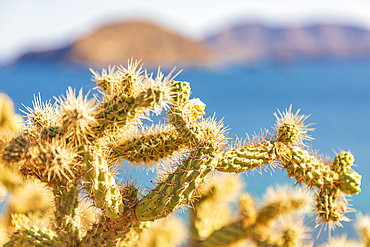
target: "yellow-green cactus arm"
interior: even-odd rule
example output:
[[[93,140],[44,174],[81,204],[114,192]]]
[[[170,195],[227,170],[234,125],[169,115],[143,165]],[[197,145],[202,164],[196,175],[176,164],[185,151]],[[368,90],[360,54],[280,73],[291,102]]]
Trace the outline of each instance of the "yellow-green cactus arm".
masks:
[[[57,233],[49,229],[37,228],[31,227],[33,228],[24,228],[12,234],[11,238],[10,239],[4,246],[5,247],[31,247],[35,246],[38,247],[51,246],[49,247],[57,246],[59,245]]]
[[[171,85],[175,104],[168,113],[169,121],[176,129],[182,138],[187,139],[191,145],[195,146],[201,139],[205,137],[198,123],[197,119],[203,115],[204,113],[205,104],[199,100],[189,100],[191,92],[188,82],[173,81]]]
[[[206,176],[212,169],[212,168],[216,163],[214,158],[212,155],[212,151],[207,148],[202,148],[191,153],[188,159],[182,162],[178,167],[175,172],[167,176],[165,180],[161,182],[144,197],[139,202],[136,208],[136,215],[139,221],[149,221],[165,217],[167,216],[183,204],[189,202],[194,195],[194,191],[200,184],[204,182]]]
[[[115,127],[121,127],[125,126],[127,122],[134,119],[138,115],[136,114],[142,113],[145,108],[154,107],[155,104],[158,104],[163,96],[162,90],[149,88],[135,97],[128,96],[122,95],[116,95],[108,97],[100,103],[100,109],[96,116],[96,119],[98,123],[97,127],[93,131],[98,134],[103,132],[104,130],[111,129]]]
[[[152,162],[157,162],[168,157],[184,150],[188,143],[186,139],[182,138],[172,126],[166,125],[158,125],[149,127],[130,137],[126,137],[118,138],[117,144],[112,145],[110,153],[110,157],[114,159],[122,158],[128,161],[133,162],[136,164],[143,164],[146,166]]]
[[[90,197],[94,202],[96,207],[101,208],[105,213],[109,217],[114,219],[118,218],[122,215],[123,207],[121,195],[120,191],[117,185],[113,176],[110,172],[107,162],[98,152],[98,150],[92,150],[90,151],[86,150],[84,154],[84,170],[82,178],[83,178],[85,185],[85,189]]]
[[[121,218],[122,219],[114,219],[101,217],[100,221],[92,226],[92,227],[80,241],[79,246],[83,247],[100,246],[117,246],[121,240],[121,235],[124,239],[124,237],[130,230],[134,225],[134,223]]]
[[[79,222],[76,222],[76,211],[79,205],[78,200],[79,195],[78,190],[77,181],[71,180],[69,181],[65,179],[57,183],[53,184],[53,191],[55,199],[55,205],[56,209],[54,213],[55,217],[55,226],[58,232],[59,236],[59,242],[65,244],[65,246],[78,244],[80,237],[80,231],[78,227]]]
[[[220,152],[220,156],[218,164],[216,168],[217,171],[224,172],[236,173],[243,172],[265,165],[271,164],[276,158],[274,151],[274,145],[270,142],[262,142],[256,145],[254,144],[224,151]]]
[[[240,194],[242,182],[238,176],[227,174],[219,174],[210,178],[208,182],[200,186],[200,196],[193,201],[189,210],[189,225],[192,242],[196,241],[203,240],[209,236],[213,231],[218,229],[229,222],[232,212],[228,204]]]
[[[181,205],[190,201],[194,195],[194,191],[204,182],[207,175],[217,165],[217,160],[215,156],[216,152],[220,149],[224,140],[222,129],[222,124],[217,123],[213,120],[205,121],[198,121],[188,114],[192,111],[186,108],[186,99],[189,94],[187,84],[179,82],[173,82],[173,88],[177,88],[177,86],[184,86],[177,92],[180,96],[183,92],[186,96],[182,97],[178,96],[179,105],[172,108],[168,114],[170,122],[174,125],[181,138],[187,139],[194,149],[187,158],[182,161],[182,164],[178,164],[177,168],[174,172],[170,174],[144,197],[141,199],[136,208],[136,216],[141,221],[149,221],[165,217],[181,206]],[[179,99],[185,99],[185,102],[181,102]]]
[[[3,152],[2,153],[2,157],[1,157],[5,165],[9,167],[14,166],[12,165],[19,162],[23,159],[26,152],[27,147],[29,144],[27,140],[21,135],[19,135],[10,140],[4,148]]]
[[[204,241],[200,242],[201,246],[208,247],[213,247],[211,246],[218,247],[227,246],[238,241],[243,239],[246,238],[251,235],[252,228],[244,228],[243,225],[243,221],[239,220],[221,228],[221,229],[215,231],[207,238]]]

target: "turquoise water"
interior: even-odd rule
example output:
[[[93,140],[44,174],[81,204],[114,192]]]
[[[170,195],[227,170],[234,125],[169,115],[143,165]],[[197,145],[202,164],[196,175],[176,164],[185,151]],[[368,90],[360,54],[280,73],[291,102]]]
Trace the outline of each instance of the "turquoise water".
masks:
[[[270,130],[275,123],[275,118],[273,114],[278,109],[283,110],[293,104],[293,110],[301,109],[302,114],[312,114],[306,123],[316,123],[313,127],[317,129],[310,134],[316,139],[309,144],[321,153],[333,157],[342,150],[350,151],[355,155],[357,167],[354,168],[363,176],[361,194],[351,197],[353,207],[364,213],[370,214],[370,127],[370,61],[349,61],[345,62],[309,62],[281,66],[274,64],[268,64],[250,67],[237,66],[219,69],[205,70],[185,69],[176,79],[190,81],[193,93],[191,97],[200,97],[207,105],[206,112],[210,117],[215,112],[218,119],[224,118],[225,125],[230,128],[229,132],[232,137],[245,137],[245,133],[251,134],[260,132],[261,128]],[[90,72],[85,68],[75,68],[63,65],[38,63],[40,64],[22,64],[15,69],[0,70],[0,90],[6,93],[13,98],[17,108],[23,108],[21,104],[31,105],[33,94],[40,92],[44,100],[63,94],[69,85],[78,89],[84,87],[84,93],[93,88]],[[260,196],[268,186],[278,183],[285,183],[294,184],[294,180],[289,182],[285,171],[277,171],[271,175],[268,171],[261,175],[257,173],[243,176],[247,190],[255,196]],[[345,224],[345,230],[338,229],[335,233],[347,232],[350,237],[356,237],[350,224]],[[149,186],[152,179],[150,174],[140,176],[139,183],[144,183]],[[354,214],[347,214],[349,218],[354,218]],[[138,176],[135,172],[133,176]]]

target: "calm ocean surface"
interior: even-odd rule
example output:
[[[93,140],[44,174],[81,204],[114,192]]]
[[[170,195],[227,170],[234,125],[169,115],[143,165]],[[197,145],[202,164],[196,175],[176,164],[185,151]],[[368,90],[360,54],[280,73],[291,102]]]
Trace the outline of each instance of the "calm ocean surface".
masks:
[[[312,114],[306,123],[316,123],[313,127],[317,129],[310,134],[316,139],[309,144],[321,154],[325,154],[333,157],[342,150],[351,151],[355,156],[357,167],[354,169],[362,175],[362,193],[351,198],[353,207],[369,215],[370,213],[370,60],[365,61],[337,62],[309,62],[281,66],[272,64],[248,67],[230,67],[217,70],[195,70],[185,69],[176,79],[190,81],[193,93],[191,97],[198,97],[207,104],[206,111],[210,117],[215,112],[218,119],[224,118],[224,123],[230,128],[229,132],[233,136],[244,137],[248,134],[259,133],[261,129],[270,129],[276,123],[273,114],[278,109],[283,110],[292,104],[294,111],[300,109],[303,114]],[[94,87],[91,77],[91,73],[85,68],[76,68],[60,65],[38,63],[40,64],[24,64],[12,69],[0,70],[0,92],[6,92],[14,101],[17,109],[24,109],[21,104],[32,105],[33,94],[40,92],[43,100],[64,94],[69,85],[78,89],[82,87],[85,93]],[[242,176],[246,186],[246,190],[259,198],[268,186],[278,184],[294,184],[294,180],[289,182],[285,171],[277,171],[271,175],[268,171],[261,175],[257,173]],[[349,237],[356,238],[352,225],[346,222],[344,230],[339,229],[335,231],[333,235],[347,232]],[[148,187],[152,178],[152,173],[140,175],[139,183],[145,183]],[[348,217],[353,219],[356,214],[350,213]],[[132,177],[138,176],[137,172]]]

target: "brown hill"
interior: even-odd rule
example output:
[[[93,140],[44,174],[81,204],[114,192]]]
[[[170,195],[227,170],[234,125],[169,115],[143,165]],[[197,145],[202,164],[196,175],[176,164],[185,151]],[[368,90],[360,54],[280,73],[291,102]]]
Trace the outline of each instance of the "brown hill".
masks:
[[[176,35],[154,25],[146,23],[133,22],[109,25],[103,27],[91,34],[78,40],[72,44],[69,50],[68,58],[75,62],[79,62],[91,64],[118,64],[125,63],[129,58],[140,59],[147,65],[175,65],[200,64],[209,63],[215,57],[215,53],[203,45],[191,40]]]

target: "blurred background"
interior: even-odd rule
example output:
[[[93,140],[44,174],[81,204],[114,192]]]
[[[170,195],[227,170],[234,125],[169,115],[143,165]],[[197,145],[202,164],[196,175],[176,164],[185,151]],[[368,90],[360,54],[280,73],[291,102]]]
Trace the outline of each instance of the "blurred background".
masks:
[[[224,1],[192,0],[182,1],[154,0],[142,1],[108,0],[103,1],[79,0],[50,1],[46,0],[13,0],[0,2],[0,92],[4,92],[13,98],[17,110],[32,105],[33,95],[40,93],[44,100],[63,94],[69,86],[88,92],[94,88],[88,68],[100,69],[115,65],[126,66],[128,58],[141,59],[147,69],[154,72],[160,64],[165,74],[175,67],[184,71],[176,78],[191,82],[193,97],[200,97],[207,105],[207,116],[215,114],[220,120],[223,116],[232,138],[241,137],[258,132],[262,129],[271,129],[275,122],[274,112],[293,106],[294,111],[301,109],[301,113],[311,115],[307,122],[314,123],[315,131],[310,134],[316,139],[309,144],[320,153],[333,157],[342,150],[352,152],[356,157],[357,170],[363,177],[361,194],[351,197],[353,208],[370,215],[370,137],[370,2],[363,0],[329,0],[323,1],[309,0],[232,0]],[[277,171],[243,175],[245,190],[259,198],[268,186],[288,183],[293,185],[284,171]],[[337,228],[333,235],[347,234],[348,238],[358,238],[350,223],[345,223],[343,228]],[[140,182],[149,186],[153,173],[140,175]],[[329,233],[323,232],[315,244],[324,241]],[[346,215],[352,219],[356,217],[354,213]],[[310,218],[307,223],[314,225]]]

